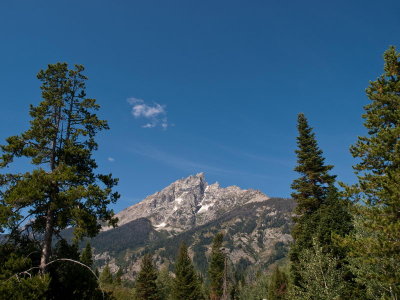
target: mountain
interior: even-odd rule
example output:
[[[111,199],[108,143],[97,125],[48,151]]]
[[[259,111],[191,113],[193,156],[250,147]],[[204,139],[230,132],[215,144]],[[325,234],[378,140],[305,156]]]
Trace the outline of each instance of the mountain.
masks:
[[[121,226],[139,218],[148,218],[157,230],[164,230],[174,232],[181,232],[199,226],[203,225],[221,216],[225,213],[233,209],[246,203],[255,202],[262,202],[270,199],[260,192],[253,190],[241,190],[239,187],[233,186],[225,188],[221,188],[218,183],[208,185],[205,181],[204,172],[199,174],[182,179],[175,182],[161,191],[149,196],[141,202],[126,209],[117,214],[119,221],[118,225]],[[102,230],[108,230],[111,228],[107,227]]]
[[[95,259],[98,266],[103,266],[107,263],[115,271],[121,266],[124,270],[127,277],[133,277],[139,268],[140,260],[144,253],[151,252],[154,256],[158,266],[167,265],[171,267],[176,255],[180,243],[185,242],[188,246],[196,266],[201,272],[205,273],[207,269],[207,261],[213,237],[217,232],[224,231],[225,239],[225,247],[229,252],[229,259],[234,268],[242,273],[249,269],[253,270],[264,268],[285,256],[288,246],[292,239],[290,235],[291,215],[294,205],[292,199],[270,198],[258,190],[243,190],[236,186],[232,186],[224,188],[217,183],[209,185],[205,180],[204,173],[178,180],[159,192],[149,196],[142,201],[125,209],[116,215],[119,220],[117,228],[104,227],[99,235],[92,239],[91,243],[95,251]]]

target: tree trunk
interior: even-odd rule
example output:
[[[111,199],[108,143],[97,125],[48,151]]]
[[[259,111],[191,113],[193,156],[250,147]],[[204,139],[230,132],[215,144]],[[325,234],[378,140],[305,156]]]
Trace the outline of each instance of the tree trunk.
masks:
[[[39,269],[43,275],[46,271],[46,266],[48,262],[51,253],[51,249],[52,239],[54,228],[54,213],[51,207],[52,203],[55,198],[54,195],[56,195],[58,191],[57,184],[56,182],[53,182],[51,191],[49,197],[48,207],[46,215],[46,221],[41,257]],[[56,125],[57,131],[54,137],[53,137],[51,154],[50,161],[50,167],[52,174],[56,167],[56,153],[57,137],[58,137],[61,118],[61,106],[57,107],[54,107],[54,121]]]
[[[40,266],[40,270],[42,274],[44,274],[46,270],[46,264],[48,263],[51,251],[52,238],[53,234],[53,229],[54,217],[53,212],[50,207],[47,212],[46,219],[46,224],[43,243],[41,257]]]

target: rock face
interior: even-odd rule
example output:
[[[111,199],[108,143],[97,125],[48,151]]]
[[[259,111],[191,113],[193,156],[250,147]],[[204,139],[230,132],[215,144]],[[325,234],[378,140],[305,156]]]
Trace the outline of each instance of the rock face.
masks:
[[[224,232],[224,246],[228,251],[229,260],[238,273],[244,274],[250,270],[256,271],[264,268],[285,257],[289,244],[292,239],[290,235],[291,217],[294,203],[291,199],[271,198],[256,190],[243,190],[236,186],[221,188],[217,182],[210,185],[205,181],[204,174],[202,173],[178,180],[162,190],[148,197],[139,203],[127,208],[116,215],[119,219],[118,227],[113,229],[105,227],[99,235],[92,239],[91,243],[95,251],[96,264],[100,268],[106,264],[115,269],[121,267],[125,272],[125,277],[132,279],[139,268],[141,258],[146,251],[153,254],[158,266],[166,265],[172,270],[180,242],[185,242],[189,247],[189,251],[198,270],[206,275],[208,264],[208,258],[213,238],[216,233]]]
[[[218,183],[210,185],[205,181],[204,172],[199,174],[178,180],[162,190],[148,197],[139,203],[125,209],[116,215],[119,220],[118,225],[121,226],[139,218],[146,218],[150,220],[155,228],[159,230],[165,230],[175,232],[181,232],[199,226],[203,225],[221,216],[225,213],[237,207],[247,203],[265,201],[270,199],[260,192],[255,190],[241,190],[239,187],[233,186],[225,188],[221,188]],[[104,227],[104,231],[109,230],[109,227]]]

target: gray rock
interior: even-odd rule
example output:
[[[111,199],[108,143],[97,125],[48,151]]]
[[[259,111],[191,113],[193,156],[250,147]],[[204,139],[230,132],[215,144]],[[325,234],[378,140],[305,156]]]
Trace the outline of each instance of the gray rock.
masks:
[[[243,190],[236,186],[232,186],[225,188],[220,187],[218,182],[210,185],[205,181],[204,172],[178,180],[161,191],[149,196],[139,203],[125,209],[116,215],[119,220],[118,225],[121,226],[127,223],[140,218],[146,218],[151,221],[156,230],[162,230],[180,232],[200,226],[218,218],[225,213],[237,207],[247,203],[265,201],[270,198],[259,191],[253,190]],[[112,228],[104,227],[103,232]]]

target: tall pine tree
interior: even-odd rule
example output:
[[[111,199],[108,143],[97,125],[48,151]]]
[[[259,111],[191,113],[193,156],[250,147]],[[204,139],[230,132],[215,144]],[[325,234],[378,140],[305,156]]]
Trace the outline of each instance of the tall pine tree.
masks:
[[[175,265],[175,278],[173,288],[172,298],[175,300],[200,300],[204,299],[202,294],[201,289],[199,278],[195,271],[194,267],[188,253],[188,248],[183,242],[180,246],[178,256]]]
[[[135,294],[137,299],[144,300],[161,300],[160,293],[158,290],[157,281],[158,273],[156,268],[153,263],[152,256],[149,254],[145,254],[142,260],[141,264],[141,268],[137,277],[135,285]]]
[[[74,228],[75,237],[78,239],[84,236],[93,236],[98,233],[101,226],[98,220],[109,221],[111,225],[117,221],[112,218],[112,211],[107,209],[107,205],[116,201],[120,195],[111,191],[117,182],[112,176],[95,174],[97,165],[91,154],[98,148],[95,137],[99,131],[108,129],[107,122],[99,119],[95,112],[100,108],[94,99],[86,98],[85,85],[87,77],[83,75],[84,67],[76,64],[74,69],[68,69],[67,63],[56,63],[38,73],[37,77],[42,83],[42,101],[36,106],[30,105],[30,128],[21,134],[9,137],[6,145],[1,145],[0,167],[5,167],[11,164],[16,158],[23,157],[30,159],[35,168],[24,173],[0,175],[0,182],[2,189],[0,227],[15,232],[25,217],[30,218],[28,226],[38,232],[42,240],[40,268],[43,273],[49,261],[53,236],[70,225]]]
[[[296,191],[291,194],[296,203],[294,222],[292,233],[294,240],[290,253],[291,266],[292,268],[291,272],[294,284],[300,286],[301,276],[299,272],[299,255],[304,249],[308,249],[312,247],[312,239],[318,221],[316,217],[321,206],[325,203],[330,187],[332,187],[336,177],[327,173],[334,167],[330,165],[325,165],[322,151],[318,146],[315,136],[304,114],[299,114],[297,127],[299,134],[297,141],[298,149],[295,151],[297,155],[297,165],[295,169],[301,176],[293,181],[291,188]]]
[[[365,106],[364,125],[368,131],[368,136],[359,137],[357,143],[351,147],[351,154],[360,161],[354,167],[359,183],[346,189],[352,199],[361,203],[355,209],[355,232],[347,238],[347,243],[351,250],[351,265],[358,281],[366,287],[370,299],[400,299],[400,293],[400,54],[394,47],[390,47],[384,54],[384,73],[375,81],[371,82],[366,91],[371,102]]]
[[[295,169],[301,176],[293,182],[292,187],[295,192],[291,194],[297,204],[295,210],[294,225],[292,231],[292,235],[294,239],[290,252],[291,268],[291,273],[294,285],[298,287],[302,287],[302,280],[301,267],[299,258],[302,252],[313,248],[313,239],[316,238],[318,243],[325,253],[329,253],[339,259],[344,259],[345,253],[344,249],[335,244],[332,238],[332,234],[343,236],[351,230],[351,217],[348,211],[348,203],[341,198],[334,184],[336,176],[329,174],[333,166],[325,164],[322,151],[318,146],[315,136],[304,114],[298,114],[298,127],[299,135],[297,139],[298,148],[296,152],[298,160]]]

